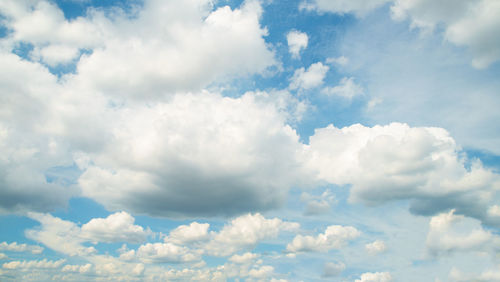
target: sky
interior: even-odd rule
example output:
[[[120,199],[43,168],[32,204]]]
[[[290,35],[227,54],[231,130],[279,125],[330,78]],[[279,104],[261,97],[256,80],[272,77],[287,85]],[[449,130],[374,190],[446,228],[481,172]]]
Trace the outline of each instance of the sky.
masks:
[[[499,0],[184,0],[1,0],[0,5],[0,281],[388,281],[500,281],[500,16]]]

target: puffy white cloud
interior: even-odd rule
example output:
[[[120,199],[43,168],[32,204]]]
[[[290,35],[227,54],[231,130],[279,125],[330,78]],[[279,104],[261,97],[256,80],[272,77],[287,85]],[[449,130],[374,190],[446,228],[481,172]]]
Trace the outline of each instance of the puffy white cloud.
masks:
[[[183,225],[179,226],[173,230],[169,233],[168,237],[165,238],[165,242],[173,242],[179,244],[191,243],[196,242],[205,241],[209,239],[210,237],[208,230],[210,226],[207,222],[202,224],[195,222],[193,222],[189,225]]]
[[[229,258],[229,261],[239,264],[247,264],[252,262],[257,259],[260,255],[255,253],[248,252],[241,255],[237,255],[237,254],[234,255]]]
[[[8,54],[0,51],[0,58],[2,64],[0,68],[0,149],[2,153],[0,157],[0,212],[15,212],[22,213],[30,210],[39,211],[49,211],[66,204],[67,199],[76,193],[76,189],[72,187],[65,187],[56,182],[49,182],[44,174],[49,168],[67,164],[68,160],[65,155],[61,153],[62,143],[51,133],[51,127],[46,123],[51,119],[52,97],[60,92],[60,88],[56,84],[57,78],[39,65],[25,61],[13,54]]]
[[[91,271],[92,265],[92,264],[87,263],[89,264],[81,265],[66,265],[62,268],[62,272],[76,272],[84,274],[82,273],[87,273]]]
[[[40,254],[43,252],[44,248],[39,246],[34,245],[20,244],[16,243],[18,242],[6,243],[8,242],[4,242],[0,243],[0,251],[22,252],[30,252],[33,254]]]
[[[357,96],[364,94],[364,91],[362,87],[354,82],[354,78],[352,77],[346,78],[348,77],[343,77],[345,78],[342,78],[339,85],[332,87],[326,87],[321,90],[321,93],[326,95],[333,96],[340,96],[349,99],[351,99]]]
[[[318,196],[312,195],[306,192],[302,192],[300,199],[302,202],[306,203],[306,208],[304,212],[305,215],[312,215],[323,214],[327,213],[331,210],[331,206],[337,202],[334,194],[328,189]]]
[[[135,219],[129,214],[125,212],[118,212],[108,216],[107,218],[95,218],[81,226],[81,237],[85,238],[93,242],[105,242],[109,243],[116,242],[122,242],[139,243],[145,241],[148,233],[140,226],[134,224]]]
[[[94,247],[86,247],[82,245],[85,240],[80,237],[81,230],[74,222],[66,221],[48,214],[34,213],[32,212],[27,215],[32,219],[41,223],[41,226],[34,229],[25,230],[26,237],[43,244],[53,250],[72,256],[76,255],[83,256],[97,252]]]
[[[357,0],[338,0],[334,1],[326,0],[311,0],[309,1],[305,1],[300,4],[299,9],[314,10],[321,13],[327,12],[341,14],[353,13],[358,16],[362,16],[374,9],[392,0],[373,0],[369,1]]]
[[[269,50],[263,38],[268,32],[260,26],[259,21],[262,11],[259,1],[247,1],[238,9],[233,10],[227,6],[212,11],[211,1],[207,0],[181,2],[151,0],[145,2],[142,9],[132,19],[125,15],[117,18],[103,26],[106,37],[103,48],[94,49],[92,54],[82,58],[78,65],[78,75],[75,79],[91,87],[119,97],[126,95],[143,99],[162,97],[167,93],[185,90],[197,90],[215,81],[262,72],[275,63],[273,52]]]
[[[11,261],[2,265],[3,268],[8,269],[23,269],[44,268],[58,268],[67,260],[63,259],[62,259],[55,261],[44,259],[43,260],[21,261]]]
[[[427,248],[431,255],[436,256],[446,254],[450,254],[454,252],[477,252],[484,251],[494,253],[499,251],[500,237],[492,234],[491,232],[483,229],[478,221],[473,219],[467,218],[463,216],[454,214],[454,209],[448,213],[443,213],[436,216],[432,217],[429,226],[429,231],[426,242]]]
[[[40,222],[41,226],[30,229],[25,232],[26,236],[31,239],[39,242],[56,251],[72,256],[76,255],[85,256],[96,253],[95,247],[85,247],[83,243],[88,242],[98,243],[99,242],[105,242],[109,243],[126,241],[127,242],[135,243],[144,242],[149,231],[145,231],[141,226],[134,225],[134,218],[125,212],[120,212],[111,215],[106,218],[94,218],[80,228],[73,222],[60,219],[49,214],[29,213],[29,217]]]
[[[217,94],[177,94],[167,103],[123,109],[117,113],[110,138],[102,151],[90,155],[92,165],[82,174],[78,181],[84,196],[94,199],[110,210],[121,210],[158,216],[195,216],[232,215],[250,211],[265,210],[279,206],[284,202],[287,191],[293,185],[300,185],[309,181],[300,163],[303,157],[303,147],[296,132],[284,121],[289,117],[281,108],[281,104],[271,103],[262,97],[264,93],[248,93],[239,98],[223,97]]]
[[[330,67],[324,65],[320,62],[316,62],[318,63],[311,64],[307,70],[304,68],[297,69],[294,73],[293,77],[291,78],[291,82],[289,88],[293,90],[296,89],[305,89],[305,90],[317,87],[322,85],[325,77]]]
[[[365,245],[365,248],[369,254],[375,255],[384,252],[386,249],[385,241],[377,240],[375,242],[369,243]]]
[[[412,128],[405,124],[393,123],[386,126],[365,127],[359,124],[340,129],[332,126],[316,130],[314,135],[310,137],[310,148],[311,157],[308,163],[319,171],[318,177],[331,183],[342,185],[351,184],[350,201],[360,201],[373,205],[399,199],[411,199],[411,211],[418,214],[432,215],[444,210],[456,208],[457,212],[478,218],[489,224],[499,224],[495,219],[487,217],[485,207],[493,200],[500,185],[499,175],[484,167],[478,162],[474,161],[470,168],[465,168],[465,158],[458,153],[460,149],[444,129],[436,128]]]
[[[436,26],[441,24],[444,28],[444,37],[449,41],[460,46],[468,46],[474,57],[471,65],[477,68],[483,68],[500,59],[500,40],[496,34],[500,33],[500,19],[496,16],[500,11],[500,2],[493,0],[476,0],[472,1],[462,0],[456,1],[448,0],[439,2],[424,0],[396,0],[391,8],[392,12],[394,18],[399,20],[409,18],[411,22],[412,26],[431,30]]]
[[[146,262],[158,262],[179,263],[192,262],[201,260],[201,251],[193,251],[188,248],[183,246],[179,246],[172,243],[148,243],[139,247],[136,253],[137,257]]]
[[[335,65],[336,64],[340,65],[341,66],[345,66],[349,63],[349,59],[348,58],[344,56],[339,56],[341,57],[333,58],[327,58],[326,63]]]
[[[229,224],[224,226],[219,232],[215,234],[212,240],[205,247],[208,253],[209,254],[217,256],[227,256],[239,250],[251,248],[255,246],[258,242],[262,240],[274,238],[278,236],[279,232],[284,231],[293,231],[299,228],[299,223],[287,222],[277,218],[267,219],[258,213],[256,214],[247,214],[234,219]]]
[[[248,276],[254,278],[260,279],[264,279],[267,278],[273,274],[274,270],[275,269],[271,266],[270,266],[264,265],[266,266],[261,266],[260,268],[256,268],[252,269],[248,272]]]
[[[334,277],[339,275],[346,267],[344,263],[340,262],[334,263],[336,262],[328,262],[326,263],[325,263],[322,276],[325,277]]]
[[[356,279],[355,282],[387,282],[392,281],[392,277],[390,273],[388,272],[377,272],[373,273],[367,272],[368,273],[363,273],[360,278],[361,279]]]
[[[0,253],[0,260],[8,259],[8,256],[6,254],[2,253]]]
[[[292,55],[293,58],[298,58],[300,57],[300,53],[302,50],[307,48],[308,42],[308,37],[306,33],[295,30],[291,30],[293,31],[288,32],[286,37],[289,49],[289,51]]]
[[[13,47],[19,42],[28,42],[35,46],[32,57],[53,66],[77,59],[82,49],[93,51],[79,59],[77,70],[78,76],[73,78],[92,89],[122,96],[126,94],[144,98],[163,96],[165,91],[192,90],[205,86],[217,79],[221,79],[261,72],[275,63],[273,52],[268,48],[263,38],[268,32],[259,25],[262,9],[258,1],[247,1],[238,9],[233,10],[227,6],[213,10],[212,2],[208,0],[190,1],[183,2],[150,0],[146,1],[140,6],[133,6],[128,13],[116,7],[109,11],[102,9],[89,9],[84,16],[69,20],[65,19],[63,12],[56,4],[48,1],[9,1],[2,2],[0,12],[5,18],[3,22],[12,32],[8,34]]]
[[[360,236],[361,232],[355,228],[350,226],[333,225],[327,227],[324,233],[319,234],[315,237],[307,235],[305,236],[301,235],[297,235],[286,247],[287,251],[291,253],[306,252],[324,252],[328,251],[332,249],[338,249],[346,245],[350,241],[355,239]]]

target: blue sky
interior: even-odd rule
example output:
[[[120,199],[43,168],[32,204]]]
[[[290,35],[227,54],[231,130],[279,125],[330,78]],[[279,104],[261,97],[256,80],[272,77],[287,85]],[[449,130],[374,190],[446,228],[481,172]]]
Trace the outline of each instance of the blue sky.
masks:
[[[499,281],[500,175],[500,95],[500,4],[495,0],[371,0],[230,1],[92,0],[8,0],[0,2],[0,275],[1,281],[192,281]]]

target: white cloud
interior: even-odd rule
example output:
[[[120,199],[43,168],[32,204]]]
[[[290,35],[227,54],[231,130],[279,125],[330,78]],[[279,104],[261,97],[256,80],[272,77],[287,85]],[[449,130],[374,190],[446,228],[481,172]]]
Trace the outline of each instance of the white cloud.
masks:
[[[340,66],[345,66],[349,63],[349,59],[348,58],[344,56],[340,56],[340,57],[335,58],[329,57],[331,58],[327,58],[326,63],[336,65],[334,64],[338,64]]]
[[[0,70],[0,149],[2,153],[0,159],[0,187],[0,212],[14,212],[21,213],[31,210],[46,212],[65,205],[67,200],[76,193],[76,189],[72,187],[64,187],[56,181],[52,182],[47,180],[45,173],[50,167],[65,165],[68,161],[62,150],[64,141],[60,141],[51,130],[53,123],[47,122],[51,119],[52,111],[52,97],[60,92],[60,87],[56,85],[57,78],[39,65],[25,61],[13,54],[6,54],[0,50],[0,59],[2,63]]]
[[[181,263],[192,262],[201,260],[201,252],[197,251],[193,251],[188,248],[183,246],[179,246],[172,243],[146,243],[148,244],[141,245],[136,252],[136,256],[145,262],[151,263],[154,262]]]
[[[494,205],[489,207],[487,212],[489,216],[494,217],[500,217],[500,206],[498,205]]]
[[[48,214],[30,213],[27,215],[32,219],[41,223],[42,226],[27,230],[25,232],[26,237],[43,244],[53,250],[72,256],[76,255],[83,256],[97,252],[94,247],[86,247],[81,244],[86,241],[80,237],[80,229],[74,222],[66,221]]]
[[[323,65],[320,61],[309,66],[307,70],[304,68],[297,69],[294,74],[291,80],[289,88],[293,90],[296,89],[305,89],[305,90],[317,87],[322,85],[325,77],[330,67]]]
[[[30,229],[25,231],[26,237],[39,242],[56,251],[72,256],[76,255],[83,256],[87,256],[97,252],[94,247],[85,247],[84,242],[94,242],[92,243],[105,242],[109,243],[118,242],[127,242],[136,243],[144,241],[148,233],[140,226],[134,224],[134,218],[125,212],[112,214],[106,218],[95,218],[84,224],[81,228],[71,221],[66,221],[48,214],[32,213],[27,214],[29,217],[41,223],[41,226]]]
[[[20,244],[16,243],[18,242],[6,243],[8,242],[4,242],[0,243],[0,251],[22,252],[30,252],[33,254],[40,254],[43,252],[44,248],[39,246],[34,245]]]
[[[196,242],[205,241],[209,239],[210,235],[208,231],[210,224],[206,223],[201,224],[193,221],[190,225],[183,225],[179,226],[173,230],[169,233],[168,237],[165,238],[165,242],[173,242],[179,244],[191,243]]]
[[[121,242],[140,243],[146,240],[147,232],[140,226],[134,224],[135,219],[129,214],[125,212],[118,212],[108,216],[107,218],[95,218],[81,226],[81,237],[85,238],[93,242],[107,242],[105,243]]]
[[[240,264],[246,264],[251,263],[257,259],[260,255],[258,254],[248,252],[241,255],[238,255],[236,254],[230,257],[228,260],[235,263]]]
[[[390,273],[388,272],[377,272],[373,273],[367,272],[368,273],[363,273],[360,278],[361,279],[356,279],[355,282],[388,282],[392,281],[392,277]]]
[[[440,1],[438,4],[433,1],[421,0],[397,0],[391,8],[393,17],[398,20],[409,18],[413,27],[432,30],[436,26],[442,24],[444,27],[444,37],[450,42],[460,46],[464,46],[468,47],[474,56],[472,65],[477,68],[486,68],[492,63],[500,59],[500,40],[496,35],[500,33],[500,19],[496,16],[500,11],[500,3],[495,0],[479,0],[469,1],[465,0],[455,1]]]
[[[274,270],[275,269],[271,266],[264,265],[266,266],[262,266],[259,268],[252,269],[248,272],[248,276],[253,277],[251,278],[263,279],[267,278],[273,274]]]
[[[332,87],[326,87],[321,90],[321,93],[326,95],[333,96],[340,96],[349,99],[351,99],[364,93],[364,91],[362,87],[354,82],[354,78],[352,77],[346,78],[348,77],[343,77],[345,78],[342,78],[339,85]]]
[[[332,249],[338,249],[346,245],[350,241],[355,239],[360,236],[361,232],[355,228],[350,226],[333,225],[326,228],[325,232],[317,235],[316,237],[310,236],[297,235],[292,242],[288,244],[286,248],[288,252],[292,253],[303,252],[324,252],[328,251]]]
[[[329,262],[325,263],[322,277],[335,277],[339,275],[340,275],[341,272],[345,270],[346,267],[344,263],[340,262],[334,263],[336,262]]]
[[[217,256],[226,256],[243,249],[253,248],[261,240],[276,238],[281,231],[293,231],[299,228],[299,223],[287,222],[277,218],[267,219],[258,213],[256,214],[247,214],[234,219],[229,224],[224,226],[218,233],[214,234],[213,238],[205,247],[209,254]]]
[[[365,245],[365,248],[369,254],[375,255],[384,252],[386,249],[385,241],[377,240],[373,242]]]
[[[76,272],[84,274],[82,273],[87,273],[91,271],[92,265],[92,264],[87,263],[89,264],[81,265],[66,265],[62,268],[62,272]]]
[[[456,207],[457,212],[478,218],[489,224],[499,224],[495,220],[488,217],[485,209],[495,196],[500,186],[499,176],[492,171],[483,167],[479,162],[473,162],[470,169],[465,168],[465,159],[458,153],[460,149],[445,130],[438,128],[412,128],[405,124],[393,123],[386,126],[365,127],[359,124],[339,129],[331,125],[325,128],[316,130],[314,135],[310,137],[310,148],[311,157],[308,163],[319,171],[318,177],[331,183],[342,185],[351,184],[350,197],[351,202],[359,200],[372,205],[399,199],[412,199],[411,212],[430,215]]]
[[[0,253],[0,260],[8,259],[8,256],[6,254],[2,253]]]
[[[67,260],[63,259],[62,259],[55,261],[44,259],[43,260],[21,261],[11,261],[2,265],[3,268],[8,269],[23,269],[44,268],[58,268]]]
[[[431,255],[435,256],[449,254],[456,252],[478,252],[483,251],[495,253],[499,251],[500,237],[492,234],[491,232],[483,229],[477,220],[454,214],[454,209],[448,213],[443,213],[431,218],[429,231],[426,242],[427,248]]]
[[[52,67],[57,66],[61,64],[66,64],[70,62],[78,56],[79,52],[78,48],[62,45],[50,45],[40,49],[36,49],[32,52],[31,56],[35,58],[40,57],[43,62]]]
[[[373,0],[369,1],[357,0],[339,0],[335,1],[325,0],[311,0],[309,1],[305,1],[300,4],[299,9],[314,10],[321,13],[328,12],[340,14],[354,13],[358,16],[363,16],[372,10],[381,6],[392,0]]]
[[[310,179],[300,165],[303,154],[303,147],[296,132],[285,122],[289,116],[282,109],[282,104],[269,103],[269,99],[264,99],[262,93],[248,93],[239,98],[223,97],[217,94],[177,94],[167,103],[134,107],[112,112],[113,125],[105,147],[95,154],[90,154],[92,165],[82,174],[78,181],[84,196],[94,199],[110,210],[124,210],[158,216],[197,216],[232,215],[278,207],[284,202],[286,194],[291,185],[304,185]]]
[[[311,215],[324,214],[330,212],[332,206],[337,202],[334,194],[328,189],[318,196],[312,195],[306,192],[302,192],[300,199],[302,202],[306,203],[306,208],[304,212],[305,215]]]
[[[291,30],[293,31],[288,32],[286,38],[287,36],[287,41],[289,49],[289,51],[292,55],[293,58],[299,58],[300,56],[300,52],[305,49],[307,48],[308,42],[308,37],[306,33],[295,30]]]

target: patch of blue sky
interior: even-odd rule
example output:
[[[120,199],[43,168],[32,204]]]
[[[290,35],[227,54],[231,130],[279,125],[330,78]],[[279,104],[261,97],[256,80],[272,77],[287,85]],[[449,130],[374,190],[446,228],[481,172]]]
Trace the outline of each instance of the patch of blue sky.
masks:
[[[134,8],[143,4],[143,0],[130,0],[126,1],[120,0],[108,0],[104,1],[100,0],[56,0],[54,1],[63,12],[66,19],[70,20],[75,18],[80,17],[86,16],[89,8],[96,9],[107,9],[116,7],[121,9],[126,12],[131,12]]]
[[[18,215],[9,214],[0,216],[0,242],[6,241],[8,243],[12,243],[12,242],[32,244],[35,243],[31,240],[26,238],[24,235],[25,230],[30,229],[40,224],[36,221],[24,216]]]

